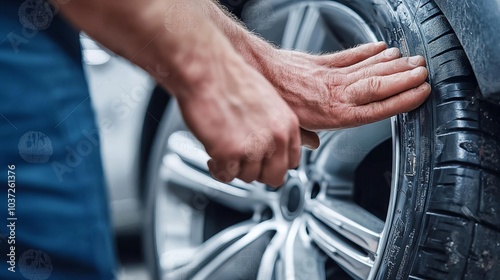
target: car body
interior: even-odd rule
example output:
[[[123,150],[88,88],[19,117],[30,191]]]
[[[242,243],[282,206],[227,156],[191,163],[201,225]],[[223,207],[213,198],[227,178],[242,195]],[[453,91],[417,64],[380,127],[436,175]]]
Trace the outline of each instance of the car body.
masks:
[[[142,206],[139,193],[141,178],[139,178],[139,155],[143,120],[152,90],[155,85],[154,80],[143,70],[124,59],[109,52],[83,34],[81,40],[84,51],[84,64],[91,95],[93,107],[96,114],[96,119],[100,132],[101,153],[108,191],[112,221],[116,232],[120,234],[139,232],[141,228],[142,212]]]

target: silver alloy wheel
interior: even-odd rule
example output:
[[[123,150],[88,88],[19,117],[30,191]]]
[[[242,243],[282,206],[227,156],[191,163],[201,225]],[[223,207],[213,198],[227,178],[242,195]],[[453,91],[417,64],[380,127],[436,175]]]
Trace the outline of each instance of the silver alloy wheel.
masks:
[[[287,182],[277,191],[257,182],[249,184],[234,179],[230,184],[219,183],[209,175],[206,164],[208,157],[202,146],[183,125],[177,106],[170,106],[152,154],[149,185],[154,189],[154,213],[153,224],[155,247],[161,279],[257,279],[262,280],[279,279],[327,279],[339,266],[354,279],[372,279],[379,264],[381,252],[385,246],[387,229],[391,223],[397,178],[391,179],[387,217],[378,217],[358,203],[353,194],[363,188],[356,185],[357,170],[365,159],[378,147],[392,138],[392,174],[399,174],[396,160],[399,156],[395,118],[360,127],[321,134],[321,148],[312,152],[304,150],[300,167],[289,172]],[[377,40],[375,36],[359,16],[343,5],[333,2],[299,3],[275,12],[276,22],[283,27],[282,47],[316,52],[338,50],[354,45]]]

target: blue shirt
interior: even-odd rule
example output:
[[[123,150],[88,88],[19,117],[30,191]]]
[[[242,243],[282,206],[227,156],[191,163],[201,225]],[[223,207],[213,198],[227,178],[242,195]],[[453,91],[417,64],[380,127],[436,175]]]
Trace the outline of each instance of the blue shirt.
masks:
[[[0,279],[112,279],[115,272],[114,252],[109,221],[106,190],[104,185],[100,154],[99,138],[83,70],[79,34],[57,14],[58,10],[41,0],[16,1],[12,0],[1,0],[0,5],[0,185],[0,199]],[[13,212],[8,212],[7,197],[7,174],[9,169],[15,192],[11,192],[15,207]],[[15,223],[15,231],[4,226],[11,222]],[[14,238],[15,244],[8,243]]]

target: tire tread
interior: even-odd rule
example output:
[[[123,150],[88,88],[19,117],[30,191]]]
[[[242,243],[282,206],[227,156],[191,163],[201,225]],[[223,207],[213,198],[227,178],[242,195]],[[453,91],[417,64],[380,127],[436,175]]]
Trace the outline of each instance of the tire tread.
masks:
[[[500,120],[499,106],[478,98],[477,84],[465,53],[451,27],[433,0],[421,4],[416,14],[427,46],[426,51],[431,59],[429,66],[433,89],[433,97],[436,108],[434,112],[435,138],[434,156],[435,164],[424,220],[423,233],[420,239],[409,279],[491,279],[497,279],[500,274],[500,200]]]

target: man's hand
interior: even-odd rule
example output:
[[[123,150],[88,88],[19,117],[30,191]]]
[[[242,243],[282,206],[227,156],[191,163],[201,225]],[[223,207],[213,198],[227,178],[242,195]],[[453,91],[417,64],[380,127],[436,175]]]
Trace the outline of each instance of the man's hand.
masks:
[[[297,167],[300,157],[300,146],[299,123],[296,116],[270,83],[257,71],[246,63],[222,34],[213,34],[197,53],[207,53],[206,57],[190,62],[195,65],[184,65],[189,69],[204,69],[203,77],[191,83],[174,85],[173,89],[178,93],[178,101],[185,121],[191,130],[204,145],[208,153],[212,158],[208,164],[212,175],[220,181],[227,182],[237,177],[247,182],[257,180],[273,186],[282,185],[287,169]],[[207,48],[212,44],[218,48],[217,52],[208,53]],[[192,73],[189,77],[196,77]]]
[[[336,129],[357,126],[381,120],[400,113],[407,112],[414,109],[424,102],[430,92],[430,85],[425,82],[428,74],[423,56],[400,58],[400,51],[396,48],[386,49],[385,43],[372,43],[329,55],[316,55],[284,50],[274,50],[274,55],[262,59],[259,64],[268,79],[278,90],[280,94],[292,108],[299,118],[301,127],[311,130],[328,129]]]
[[[425,82],[428,74],[423,57],[402,58],[398,48],[387,49],[386,43],[374,43],[328,55],[314,55],[293,51],[277,49],[234,22],[220,9],[211,8],[209,13],[214,22],[228,37],[235,48],[245,59],[250,64],[267,78],[298,116],[301,127],[309,130],[330,129],[338,129],[362,125],[384,119],[397,114],[407,112],[416,108],[424,102],[430,93],[430,85]],[[303,134],[304,141],[313,146],[318,143],[316,138],[308,137],[312,134]]]

